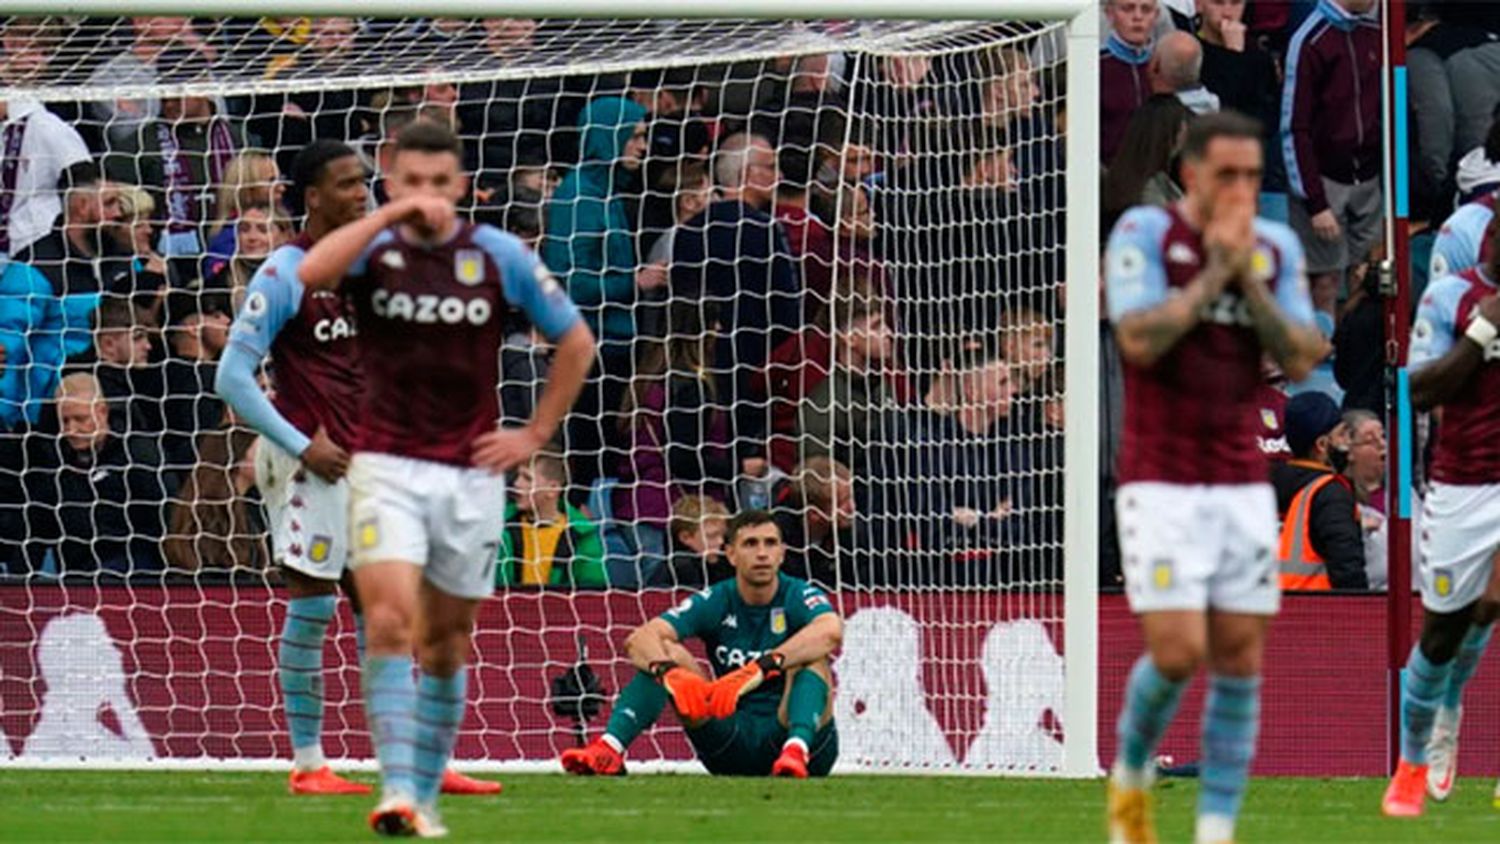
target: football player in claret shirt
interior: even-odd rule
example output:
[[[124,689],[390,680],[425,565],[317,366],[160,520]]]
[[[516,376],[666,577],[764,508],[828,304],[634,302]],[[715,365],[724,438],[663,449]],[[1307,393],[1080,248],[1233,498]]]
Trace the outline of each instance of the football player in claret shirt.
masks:
[[[700,761],[711,774],[800,777],[828,775],[837,757],[838,741],[832,718],[830,655],[841,643],[844,624],[820,588],[779,572],[786,552],[778,525],[768,511],[745,510],[728,521],[725,550],[736,575],[686,599],[679,606],[635,629],[625,643],[627,654],[639,672],[617,698],[605,733],[586,747],[566,750],[559,759],[567,772],[584,775],[623,775],[625,751],[634,739],[654,723],[670,700]],[[715,679],[710,681],[682,642],[695,637],[703,642]]]
[[[491,594],[506,499],[503,473],[531,457],[548,441],[579,392],[595,352],[593,336],[556,280],[522,241],[491,226],[466,224],[453,205],[467,192],[459,141],[449,128],[420,121],[405,127],[397,137],[388,181],[391,203],[317,241],[297,270],[302,284],[313,291],[343,286],[356,311],[364,393],[350,461],[350,565],[365,610],[367,649],[363,670],[366,710],[381,769],[383,794],[369,821],[379,834],[437,836],[445,832],[435,808],[442,772],[452,752],[466,705],[466,664],[477,607]],[[557,356],[531,420],[521,427],[499,429],[499,352],[511,309],[520,310],[557,348]],[[413,652],[422,674],[413,680]]]
[[[1386,816],[1410,817],[1423,814],[1426,793],[1444,801],[1454,788],[1463,687],[1473,675],[1490,639],[1494,621],[1500,614],[1500,588],[1494,577],[1494,558],[1500,551],[1500,365],[1500,248],[1500,218],[1492,218],[1485,232],[1486,257],[1482,264],[1433,280],[1420,302],[1412,331],[1408,361],[1412,407],[1420,411],[1442,408],[1421,523],[1421,590],[1425,617],[1420,638],[1409,654],[1402,681],[1400,762],[1381,804]]]
[[[1267,621],[1278,609],[1276,502],[1257,437],[1261,429],[1257,401],[1263,351],[1293,380],[1301,380],[1328,351],[1317,331],[1299,241],[1286,226],[1255,217],[1263,164],[1260,125],[1236,113],[1201,116],[1188,127],[1183,150],[1184,199],[1171,207],[1134,207],[1123,216],[1110,237],[1105,261],[1108,308],[1124,366],[1125,410],[1116,505],[1128,600],[1142,624],[1147,651],[1132,669],[1118,723],[1118,753],[1110,776],[1109,823],[1111,841],[1155,841],[1148,797],[1154,749],[1175,714],[1180,695],[1201,664],[1209,667],[1196,837],[1199,842],[1230,841],[1246,787],[1258,726],[1262,642]]]
[[[331,231],[364,215],[367,197],[365,168],[354,151],[342,143],[321,139],[303,148],[292,162],[289,199],[295,210],[305,214],[305,228],[292,242],[275,250],[253,277],[216,377],[216,391],[261,437],[256,452],[256,475],[268,513],[275,556],[286,580],[289,598],[278,649],[278,677],[294,759],[288,787],[295,794],[369,794],[370,787],[338,777],[327,764],[321,747],[323,642],[336,611],[336,590],[341,584],[351,599],[361,660],[364,648],[363,618],[347,565],[349,452],[356,430],[362,387],[356,349],[354,315],[343,298],[329,291],[305,291],[297,277],[300,263],[310,246]],[[442,791],[451,794],[496,794],[501,784],[476,780],[449,769],[443,774]],[[275,401],[269,399],[256,382],[256,371],[268,355],[274,363]]]

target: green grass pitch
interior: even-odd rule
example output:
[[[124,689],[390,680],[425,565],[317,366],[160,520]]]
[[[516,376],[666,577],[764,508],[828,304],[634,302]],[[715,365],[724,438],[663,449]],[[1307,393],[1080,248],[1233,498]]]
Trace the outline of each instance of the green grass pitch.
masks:
[[[608,779],[577,779],[554,775],[511,775],[501,797],[444,798],[443,811],[454,840],[465,841],[978,841],[1102,841],[1103,783],[1021,779],[842,776],[806,782],[658,775]],[[0,841],[209,841],[328,842],[373,840],[363,820],[372,803],[368,798],[292,798],[284,792],[284,776],[266,773],[90,772],[0,770]],[[1392,822],[1377,814],[1383,782],[1373,780],[1261,779],[1254,781],[1238,834],[1244,842],[1423,841],[1462,842],[1500,839],[1500,812],[1491,807],[1492,780],[1464,780],[1449,803],[1430,807],[1425,819]],[[1168,780],[1157,787],[1158,813],[1163,841],[1190,841],[1195,781]]]

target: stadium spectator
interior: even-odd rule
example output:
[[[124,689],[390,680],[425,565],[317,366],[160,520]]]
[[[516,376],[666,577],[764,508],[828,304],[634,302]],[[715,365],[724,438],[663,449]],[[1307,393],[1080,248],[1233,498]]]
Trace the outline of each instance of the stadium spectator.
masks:
[[[242,209],[234,224],[235,232],[235,253],[216,275],[203,282],[204,289],[229,291],[234,305],[237,307],[255,272],[273,250],[290,240],[292,233],[291,221],[271,206],[249,206]]]
[[[634,588],[656,581],[664,564],[671,502],[686,494],[704,494],[724,502],[741,466],[736,459],[733,420],[724,394],[706,367],[706,346],[713,341],[689,320],[675,323],[673,332],[664,340],[642,341],[647,350],[625,398],[621,418],[630,447],[618,470],[619,482],[613,491],[612,508],[618,528],[607,532],[609,581],[613,587]]]
[[[869,188],[858,182],[844,182],[832,187],[820,182],[811,189],[811,206],[821,220],[831,227],[832,238],[816,245],[826,252],[805,254],[802,264],[806,268],[811,257],[815,265],[830,268],[841,265],[851,266],[867,278],[869,288],[875,296],[884,295],[887,286],[882,262],[875,257],[872,242],[877,228]],[[814,313],[831,301],[831,271],[820,275],[804,276],[806,311]]]
[[[1262,360],[1263,380],[1257,388],[1258,423],[1260,431],[1257,435],[1257,447],[1271,461],[1278,462],[1291,458],[1291,451],[1286,439],[1284,427],[1285,410],[1288,399],[1285,391],[1286,376],[1274,361],[1267,357]]]
[[[1101,190],[1102,231],[1106,233],[1114,229],[1114,224],[1127,209],[1142,204],[1167,206],[1184,195],[1177,176],[1177,158],[1192,112],[1175,97],[1168,95],[1154,95],[1131,117],[1117,152],[1104,175]]]
[[[564,493],[568,485],[565,460],[555,455],[541,454],[517,469],[511,500],[507,504],[496,572],[496,585],[606,587],[605,550],[598,525],[586,514],[565,501]]]
[[[63,345],[63,312],[46,277],[34,268],[0,254],[0,432],[12,432],[24,423],[37,423],[45,403],[53,396],[65,356]],[[7,463],[0,463],[5,469],[16,468]]]
[[[105,169],[112,180],[142,186],[160,194],[167,224],[160,243],[160,250],[168,259],[200,256],[204,247],[202,226],[216,218],[215,191],[244,141],[238,122],[221,113],[213,100],[202,96],[164,98],[159,117],[140,123],[130,134],[115,138],[104,158]],[[184,66],[163,80],[173,82],[206,82],[206,68]]]
[[[256,434],[247,428],[231,427],[201,433],[195,448],[199,460],[168,507],[168,531],[161,544],[168,569],[186,571],[245,569],[264,572],[269,566],[270,556],[266,541],[268,528],[256,486],[255,455],[258,443]]]
[[[1236,111],[1258,119],[1269,133],[1274,131],[1278,119],[1280,84],[1274,59],[1250,37],[1244,19],[1247,7],[1247,0],[1196,0],[1201,22],[1197,35],[1201,43],[1202,57],[1200,76],[1203,86],[1217,97],[1221,108]]]
[[[726,138],[716,153],[712,169],[722,197],[679,230],[675,237],[670,277],[670,298],[716,338],[709,365],[720,381],[720,400],[735,410],[735,431],[749,443],[762,443],[767,429],[765,402],[754,399],[750,387],[753,373],[764,368],[774,347],[802,328],[800,281],[783,231],[769,214],[779,178],[776,153],[765,139],[744,132]],[[757,456],[758,464],[747,466],[746,475],[764,475],[766,462]]]
[[[1029,470],[1019,442],[1007,436],[1015,392],[1013,369],[997,348],[982,344],[964,350],[947,384],[935,382],[915,414],[887,431],[883,450],[892,452],[883,458],[907,464],[905,469],[877,467],[872,476],[908,478],[903,489],[885,492],[879,511],[887,513],[905,510],[917,519],[920,548],[929,551],[960,551],[991,555],[1011,546],[1012,513],[1031,504],[1017,499],[1011,484]],[[976,577],[993,584],[996,574],[977,565],[969,572],[951,572],[958,578]]]
[[[55,294],[61,296],[119,289],[129,283],[129,266],[107,266],[110,242],[106,235],[107,228],[120,220],[119,193],[101,177],[98,167],[88,160],[71,166],[61,177],[60,186],[65,186],[63,211],[54,222],[53,230],[15,255],[16,260],[32,265],[49,278]]]
[[[163,413],[166,431],[162,443],[163,456],[169,469],[188,468],[195,462],[194,443],[201,433],[222,428],[225,418],[225,406],[213,390],[219,360],[227,343],[230,321],[228,296],[221,293],[177,291],[171,294],[166,304],[166,338],[169,354],[164,366],[165,391]]]
[[[1278,131],[1281,83],[1276,59],[1260,45],[1264,39],[1254,37],[1245,21],[1249,4],[1244,0],[1198,0],[1197,5],[1201,22],[1197,34],[1202,44],[1203,58],[1201,77],[1204,87],[1218,97],[1221,109],[1236,111],[1257,119],[1264,130],[1265,167],[1260,208],[1261,216],[1284,222],[1287,218],[1285,169],[1281,157]]]
[[[1152,94],[1169,94],[1176,97],[1196,115],[1218,112],[1220,105],[1219,98],[1202,84],[1203,49],[1198,40],[1186,32],[1174,31],[1163,36],[1156,42],[1148,68]]]
[[[1293,459],[1273,465],[1271,478],[1283,523],[1279,551],[1282,590],[1313,591],[1332,589],[1367,589],[1363,533],[1352,485],[1342,473],[1349,460],[1349,436],[1337,405],[1323,393],[1311,392],[1292,397],[1286,407],[1286,432]]]
[[[1343,391],[1342,408],[1347,409],[1361,409],[1376,413],[1383,413],[1385,400],[1384,301],[1378,290],[1379,281],[1377,272],[1366,270],[1344,308],[1344,312],[1333,334],[1333,372],[1336,383]]]
[[[729,514],[723,502],[703,495],[687,495],[674,501],[668,535],[668,576],[664,585],[685,589],[703,588],[734,576],[734,569],[723,556],[724,535]]]
[[[94,86],[152,86],[160,81],[158,71],[163,55],[170,48],[184,48],[210,55],[213,49],[195,31],[190,17],[139,16],[130,18],[132,39],[125,49],[100,65],[88,80]],[[141,125],[158,117],[161,109],[160,99],[153,98],[99,100],[91,104],[92,118],[104,126],[108,145],[131,138]]]
[[[127,574],[157,571],[163,566],[158,546],[163,533],[162,506],[170,493],[160,469],[160,456],[150,439],[118,433],[111,428],[109,407],[97,380],[85,373],[76,373],[63,378],[56,395],[60,435],[54,446],[32,448],[25,477],[31,542],[38,548],[54,549],[63,575],[102,572]]]
[[[1406,28],[1408,88],[1410,100],[1410,118],[1415,129],[1413,196],[1415,203],[1413,219],[1442,219],[1449,212],[1455,185],[1454,163],[1484,142],[1500,98],[1500,36],[1479,27],[1456,25],[1443,21],[1441,6],[1420,4],[1412,9]]]
[[[810,457],[794,470],[791,480],[782,487],[773,511],[786,549],[784,569],[789,575],[831,588],[840,584],[839,550],[853,547],[852,531],[857,511],[854,493],[853,473],[843,464],[826,456]]]
[[[1104,11],[1111,30],[1105,40],[1100,58],[1100,101],[1101,161],[1107,164],[1113,159],[1131,115],[1143,104],[1151,92],[1148,68],[1153,49],[1152,36],[1159,15],[1158,0],[1105,0]]]
[[[358,92],[348,89],[320,89],[255,95],[246,110],[246,133],[259,147],[275,151],[276,162],[282,171],[289,171],[297,152],[315,139],[352,140],[369,129],[370,114],[360,107]],[[268,68],[272,76],[283,74],[304,60],[327,67],[354,60],[353,50],[362,30],[356,18],[311,18],[306,34],[306,49],[297,54],[282,54],[283,61],[274,68]]]
[[[1347,411],[1343,414],[1343,423],[1348,433],[1349,447],[1348,463],[1345,472],[1353,487],[1355,496],[1362,508],[1366,507],[1384,512],[1384,502],[1379,494],[1385,483],[1387,450],[1384,426],[1377,414],[1367,410],[1356,409]]]
[[[124,432],[131,434],[160,434],[166,426],[163,412],[164,384],[160,367],[151,366],[150,359],[152,348],[151,325],[141,321],[127,299],[111,297],[102,302],[94,314],[94,359],[89,365],[105,398],[116,412],[115,425]],[[82,365],[83,361],[74,358],[73,363]]]
[[[200,266],[200,278],[209,279],[220,273],[236,253],[237,237],[237,226],[231,224],[249,207],[276,207],[283,192],[276,160],[264,152],[248,150],[235,156],[225,168],[218,186],[215,202],[215,218],[207,230],[207,244]]]
[[[1292,200],[1289,220],[1304,244],[1309,274],[1342,277],[1347,269],[1364,261],[1380,233],[1382,138],[1380,111],[1382,83],[1382,34],[1371,11],[1375,0],[1321,0],[1293,37],[1288,52],[1282,102],[1280,130]]]
[[[62,209],[61,189],[64,174],[73,166],[89,160],[88,148],[76,130],[36,102],[19,99],[0,101],[0,198],[0,253],[16,255],[48,234]]]
[[[676,170],[677,181],[672,189],[673,212],[673,227],[666,230],[653,243],[644,263],[649,268],[661,268],[641,276],[648,283],[642,286],[638,294],[640,300],[637,306],[637,329],[642,336],[663,337],[668,329],[666,324],[667,296],[666,282],[670,277],[670,267],[676,235],[682,225],[698,216],[713,200],[713,187],[706,165],[700,162],[683,160]]]
[[[632,375],[637,289],[652,290],[664,284],[665,270],[651,265],[638,268],[636,246],[624,195],[636,186],[646,147],[645,109],[620,97],[604,97],[591,102],[578,117],[583,134],[582,157],[578,166],[564,177],[545,210],[546,231],[540,255],[568,290],[598,340],[599,359],[568,421],[566,441],[575,481],[585,486],[604,473],[602,453],[605,443],[615,444],[613,421],[600,418],[616,407]]]
[[[834,342],[832,372],[813,388],[799,407],[798,430],[805,457],[830,456],[864,474],[862,455],[872,439],[874,420],[893,406],[895,402],[885,369],[894,352],[894,341],[880,303],[867,299],[837,300],[831,305]]]
[[[506,425],[521,425],[530,419],[549,372],[555,347],[534,329],[510,333],[501,349],[501,379],[500,390],[501,424]]]
[[[147,190],[133,185],[113,186],[119,198],[120,218],[106,227],[111,241],[109,250],[117,256],[119,261],[129,266],[128,283],[120,286],[120,278],[110,278],[112,294],[134,294],[133,305],[153,317],[159,314],[162,294],[169,288],[180,286],[169,282],[169,275],[174,281],[176,276],[172,266],[156,251],[154,225],[155,201]]]

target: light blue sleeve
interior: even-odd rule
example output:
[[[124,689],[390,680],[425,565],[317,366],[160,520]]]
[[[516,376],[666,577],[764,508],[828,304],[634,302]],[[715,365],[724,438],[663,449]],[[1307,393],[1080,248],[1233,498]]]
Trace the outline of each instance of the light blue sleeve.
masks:
[[[578,309],[546,266],[519,238],[488,225],[480,225],[474,233],[474,241],[488,253],[500,269],[503,292],[507,300],[524,312],[534,325],[550,341],[557,341],[581,320]]]
[[[289,454],[296,456],[302,454],[311,440],[281,415],[256,381],[256,372],[263,357],[242,344],[231,343],[225,350],[218,365],[215,378],[215,391],[248,426],[265,436]]]
[[[229,343],[218,365],[215,383],[215,391],[252,428],[292,455],[300,455],[311,441],[280,414],[256,382],[256,372],[282,327],[297,313],[304,290],[296,272],[303,252],[293,247],[282,247],[270,256],[257,272],[248,287],[245,302],[232,324]]]
[[[1460,279],[1449,274],[1430,283],[1419,304],[1411,332],[1407,366],[1414,371],[1444,356],[1452,349],[1460,334],[1457,318],[1458,306],[1468,285]]]
[[[1315,310],[1311,299],[1304,251],[1299,239],[1293,230],[1283,224],[1257,219],[1256,226],[1258,233],[1276,247],[1280,256],[1275,292],[1276,304],[1290,321],[1302,325],[1313,325],[1316,321]]]
[[[259,268],[250,282],[244,303],[233,321],[230,332],[230,345],[238,345],[255,354],[258,360],[266,355],[280,330],[298,311],[303,292],[303,286],[298,277],[297,272],[303,252],[293,247],[283,246],[274,252]]]
[[[354,278],[363,277],[367,272],[369,259],[375,250],[394,239],[396,235],[391,229],[385,229],[378,233],[362,251],[345,273],[345,278]]]
[[[1105,255],[1105,285],[1109,319],[1114,323],[1133,312],[1155,307],[1166,300],[1168,285],[1163,260],[1161,244],[1171,219],[1162,208],[1142,206],[1128,210],[1119,220],[1110,235]]]
[[[1429,279],[1436,279],[1446,275],[1459,273],[1478,263],[1483,235],[1492,215],[1486,208],[1472,204],[1466,204],[1458,209],[1443,223],[1434,241],[1429,266]]]

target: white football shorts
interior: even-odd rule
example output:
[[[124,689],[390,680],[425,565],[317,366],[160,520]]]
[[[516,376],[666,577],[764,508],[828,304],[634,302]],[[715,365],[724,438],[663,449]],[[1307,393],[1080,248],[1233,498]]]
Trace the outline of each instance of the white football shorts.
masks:
[[[349,485],[347,477],[331,484],[304,468],[297,457],[291,455],[264,436],[257,443],[254,463],[257,482],[266,508],[275,559],[281,566],[320,580],[338,581],[343,574],[347,560]]]
[[[1491,577],[1495,555],[1500,549],[1500,484],[1474,485],[1453,485],[1434,482],[1422,504],[1420,523],[1412,526],[1418,532],[1418,564],[1424,608],[1437,613],[1450,613],[1461,609],[1482,597]]]
[[[1117,519],[1128,601],[1134,613],[1213,609],[1253,615],[1273,615],[1279,610],[1280,590],[1276,548],[1278,533],[1275,493],[1269,484],[1184,485],[1159,482],[1137,482],[1121,485],[1116,496]]]
[[[506,494],[505,477],[484,470],[386,454],[362,452],[353,456],[349,474],[351,500],[349,529],[353,568],[380,561],[405,561],[423,567],[425,579],[451,596],[479,600],[493,594],[497,551],[503,528]]]

